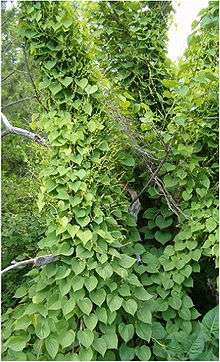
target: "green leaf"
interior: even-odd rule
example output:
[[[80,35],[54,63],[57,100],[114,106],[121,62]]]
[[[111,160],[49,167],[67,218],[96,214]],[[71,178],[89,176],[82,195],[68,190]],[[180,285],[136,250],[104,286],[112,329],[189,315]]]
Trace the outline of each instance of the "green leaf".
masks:
[[[85,299],[81,299],[78,303],[78,305],[82,312],[88,315],[90,314],[92,310],[92,305],[93,307],[92,303],[89,298],[83,298]]]
[[[51,60],[53,61],[49,61],[45,63],[45,69],[46,67],[49,71],[50,70],[56,65],[57,61],[55,60]]]
[[[130,289],[128,285],[122,285],[118,290],[120,295],[123,296],[130,296],[131,294],[131,293]]]
[[[73,344],[73,343],[75,339],[75,332],[71,329],[67,331],[59,331],[59,335],[60,343],[63,349],[64,348],[65,348]]]
[[[85,244],[92,239],[92,232],[88,229],[86,230],[80,230],[77,232],[77,236],[83,243],[83,245],[87,245]]]
[[[169,175],[165,175],[164,177],[164,181],[165,185],[167,188],[171,188],[177,186],[178,182],[179,181],[175,178]]]
[[[179,295],[175,295],[171,296],[168,300],[169,305],[174,309],[177,310],[179,310],[182,304],[182,301]]]
[[[23,336],[21,335],[19,336],[13,336],[9,337],[7,345],[10,348],[14,351],[22,351],[25,347],[28,340],[27,336]]]
[[[78,340],[80,344],[87,348],[91,346],[94,340],[94,333],[88,329],[84,329],[86,330],[80,331],[82,330],[78,331],[77,336]]]
[[[146,301],[154,297],[148,293],[144,288],[145,287],[137,287],[139,288],[135,288],[134,295],[140,300]]]
[[[109,308],[112,312],[117,310],[121,307],[123,300],[122,298],[116,295],[108,295],[107,298],[107,304]]]
[[[190,239],[192,236],[192,232],[190,227],[186,227],[188,228],[181,229],[181,231],[176,235],[175,240],[183,240]]]
[[[96,327],[98,320],[98,318],[96,314],[93,313],[88,316],[84,316],[84,322],[87,328],[91,330],[92,330]]]
[[[73,21],[73,17],[71,16],[65,15],[62,19],[62,23],[66,29],[67,28],[68,28],[72,25]]]
[[[93,352],[91,348],[92,347],[90,347],[86,349],[84,348],[80,348],[80,353],[79,351],[78,357],[76,360],[78,361],[78,359],[81,361],[89,361],[93,360]]]
[[[148,303],[146,304],[144,304],[139,310],[138,308],[137,315],[138,319],[143,322],[146,323],[151,324],[152,322],[152,314]]]
[[[173,279],[177,284],[181,285],[185,279],[185,278],[181,273],[175,272],[173,275]]]
[[[63,279],[59,284],[59,288],[61,296],[63,296],[67,294],[70,290],[72,285],[71,282],[72,282],[70,278],[66,278],[63,282]]]
[[[152,337],[159,340],[165,338],[167,334],[165,329],[160,322],[153,322],[152,325]]]
[[[127,325],[123,323],[121,323],[118,328],[119,332],[119,333],[124,341],[127,342],[131,339],[133,338],[134,332],[134,326],[131,324],[127,324]]]
[[[110,264],[108,263],[107,263],[103,266],[101,266],[96,269],[96,272],[105,280],[109,280],[113,273],[113,270]]]
[[[53,96],[54,96],[62,90],[62,88],[61,84],[57,83],[53,84],[49,87],[49,88]]]
[[[53,336],[52,335],[48,336],[45,340],[45,346],[47,351],[51,357],[53,360],[57,354],[59,349],[59,345],[58,340]]]
[[[107,313],[105,308],[101,307],[102,308],[97,308],[95,312],[95,313],[97,316],[98,320],[104,323],[105,324],[107,324],[107,320],[108,318]]]
[[[16,330],[23,330],[21,329],[27,330],[28,326],[32,323],[31,319],[27,316],[21,316],[23,317],[19,318],[15,321],[14,328]]]
[[[191,192],[183,191],[182,194],[183,199],[186,201],[187,201],[192,197],[192,193]]]
[[[142,286],[142,285],[135,274],[130,274],[127,278],[127,283],[128,281],[131,285],[138,286]]]
[[[92,292],[91,291],[90,298],[94,303],[100,307],[103,303],[106,297],[106,293],[104,289],[100,289]]]
[[[102,337],[98,338],[96,338],[93,343],[93,348],[104,357],[105,353],[107,349],[107,347],[105,339]]]
[[[83,169],[81,169],[77,171],[76,170],[74,174],[81,180],[84,178],[85,178],[86,174],[87,174],[85,170]],[[78,203],[80,203],[81,199],[80,199]]]
[[[86,277],[85,284],[84,282],[85,286],[89,292],[90,292],[95,289],[98,284],[98,281],[96,277],[95,276],[91,276],[87,279]]]
[[[205,224],[208,231],[211,232],[217,227],[217,223],[214,218],[210,217],[210,218],[206,220]]]
[[[63,305],[62,304],[62,308],[64,316],[68,314],[73,311],[76,305],[75,300],[72,298],[70,299]]]
[[[210,334],[218,335],[219,325],[218,320],[219,322],[219,310],[218,306],[212,309],[208,312],[206,314],[203,318],[202,321],[203,326],[210,332]]]
[[[71,77],[65,77],[65,78],[60,80],[60,81],[66,88],[73,82],[73,78]]]
[[[88,85],[87,86],[85,89],[85,91],[86,91],[88,95],[95,93],[98,89],[97,85],[92,85],[94,86]]]
[[[123,302],[123,307],[127,313],[132,314],[130,315],[134,315],[136,312],[138,307],[136,301],[132,299],[129,299]]]
[[[185,307],[183,307],[183,305],[179,311],[179,316],[183,319],[189,321],[187,320],[191,320],[191,313],[189,308]]]
[[[60,255],[64,255],[68,256],[73,254],[74,248],[70,246],[70,244],[66,242],[64,242],[59,245],[57,253]]]
[[[38,320],[35,326],[35,332],[38,338],[40,339],[44,339],[48,337],[50,333],[50,328],[48,322],[48,320],[44,318],[45,319],[42,319]]]
[[[148,324],[138,321],[137,325],[136,326],[136,334],[142,339],[146,340],[148,342],[150,341],[152,333],[152,326],[149,324]]]
[[[160,211],[156,208],[149,208],[144,212],[143,217],[147,219],[153,220],[155,217],[159,212]]]
[[[88,79],[86,78],[82,78],[81,80],[77,80],[77,78],[75,81],[78,86],[83,89],[85,89],[85,87],[86,87],[88,83]]]
[[[182,274],[187,278],[191,275],[192,271],[192,268],[189,264],[187,265],[182,269],[180,271],[181,275]]]
[[[126,155],[122,158],[120,160],[121,164],[122,164],[129,167],[134,167],[135,165],[135,161],[133,157],[134,156],[127,154],[129,155]]]
[[[197,357],[203,352],[205,343],[204,337],[202,333],[200,332],[196,339],[192,343],[188,352],[191,361],[197,360]]]
[[[120,360],[123,361],[129,361],[134,359],[135,353],[135,349],[127,346],[126,344],[122,344],[119,349]]]
[[[110,349],[117,349],[118,347],[118,338],[116,334],[117,333],[111,332],[108,333],[103,336],[107,345],[107,348]]]
[[[173,219],[171,218],[166,219],[166,217],[165,219],[162,215],[158,215],[160,216],[157,216],[155,220],[155,224],[161,229],[164,229],[172,225],[173,221]]]
[[[120,266],[124,267],[125,268],[130,268],[136,261],[136,259],[128,256],[129,255],[124,254],[121,254],[121,259],[119,261]]]
[[[81,274],[83,270],[84,270],[86,266],[86,262],[85,261],[74,258],[72,261],[72,268],[75,274],[76,275]]]
[[[87,115],[91,115],[92,113],[92,104],[89,102],[85,102],[84,104],[84,108],[83,106],[84,111]]]
[[[155,234],[155,239],[163,245],[165,244],[172,239],[172,233],[170,232],[161,231],[157,231]]]
[[[14,296],[16,298],[20,298],[26,295],[27,293],[28,292],[26,287],[23,286],[19,287],[16,291],[16,292]]]
[[[142,345],[144,346],[139,346],[135,348],[135,352],[140,361],[149,361],[151,356],[151,352],[150,347]]]
[[[77,275],[73,277],[72,280],[72,287],[74,291],[76,291],[82,289],[82,288],[84,284],[84,277],[80,275]]]

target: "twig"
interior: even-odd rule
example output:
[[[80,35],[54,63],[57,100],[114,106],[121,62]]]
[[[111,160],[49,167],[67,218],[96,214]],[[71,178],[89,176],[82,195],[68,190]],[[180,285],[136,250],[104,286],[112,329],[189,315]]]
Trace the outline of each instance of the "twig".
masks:
[[[7,271],[18,268],[23,267],[24,267],[29,264],[33,264],[35,266],[39,267],[58,260],[58,258],[57,256],[49,255],[44,255],[46,256],[41,256],[19,262],[15,262],[14,264],[7,267],[1,271],[1,275],[5,274]]]
[[[2,77],[2,82],[9,78],[9,77],[15,73],[15,70],[11,71],[8,75],[3,78]]]
[[[45,110],[48,111],[47,107],[44,105],[42,101],[38,91],[35,84],[34,80],[32,76],[29,64],[27,53],[25,47],[25,45],[23,49],[24,52],[25,62],[28,73],[30,79],[38,101]]]
[[[166,155],[164,159],[160,163],[154,172],[155,165],[153,161],[160,161],[149,153],[142,149],[137,143],[137,138],[134,134],[130,129],[129,125],[131,122],[124,117],[112,103],[107,101],[108,109],[114,119],[119,122],[125,132],[130,140],[130,145],[134,150],[138,150],[138,154],[141,154],[144,160],[144,164],[145,164],[151,176],[147,184],[144,189],[146,189],[150,182],[154,181],[159,188],[166,201],[168,206],[171,211],[179,217],[180,212],[186,219],[188,217],[183,213],[174,200],[172,196],[166,189],[162,181],[157,175],[165,160],[168,154],[171,149],[169,145],[163,144]]]
[[[39,135],[24,129],[12,126],[6,117],[2,112],[1,114],[1,119],[6,129],[3,132],[2,130],[1,136],[2,138],[7,135],[10,134],[17,134],[27,138],[29,138],[42,145],[46,146],[46,139]]]
[[[139,198],[147,188],[151,182],[159,172],[164,163],[167,158],[167,154],[165,157],[160,163],[156,170],[152,173],[150,178],[149,179],[146,184],[137,196],[135,197],[130,206],[131,207],[135,201],[139,199]]]
[[[149,152],[144,149],[140,146],[138,144],[137,135],[132,131],[128,125],[132,121],[128,119],[118,111],[118,109],[111,103],[107,101],[107,104],[108,110],[111,114],[113,118],[114,119],[118,121],[129,138],[130,140],[130,144],[133,149],[143,156],[147,158],[155,161],[159,161],[159,159],[157,158]]]
[[[27,101],[28,100],[30,100],[37,97],[35,96],[31,96],[33,97],[29,97],[23,98],[18,100],[7,104],[2,106],[3,109],[7,108],[16,104]]]

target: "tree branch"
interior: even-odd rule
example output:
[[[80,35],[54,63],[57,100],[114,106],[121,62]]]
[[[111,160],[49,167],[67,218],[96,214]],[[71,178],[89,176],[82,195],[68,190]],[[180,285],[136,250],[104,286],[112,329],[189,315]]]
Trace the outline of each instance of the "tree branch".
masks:
[[[24,46],[23,50],[24,52],[25,62],[28,74],[32,84],[34,91],[36,95],[36,97],[38,101],[45,110],[48,111],[47,107],[44,105],[42,101],[39,93],[37,89],[33,78],[31,72],[29,64],[28,57],[25,46]]]
[[[131,207],[135,201],[139,199],[139,198],[147,188],[151,182],[153,180],[154,180],[157,175],[162,167],[167,157],[167,154],[162,161],[161,161],[159,165],[156,169],[151,175],[149,179],[146,184],[140,192],[133,200],[130,206]]]
[[[9,78],[9,77],[15,73],[15,70],[11,71],[8,75],[3,78],[2,77],[2,82]]]
[[[116,106],[111,102],[106,102],[109,112],[113,118],[115,120],[121,125],[124,131],[127,135],[129,139],[130,143],[130,147],[134,149],[139,155],[141,155],[144,162],[150,174],[150,177],[147,183],[144,187],[139,195],[137,195],[137,199],[132,201],[130,207],[131,211],[132,209],[139,197],[149,185],[153,181],[160,189],[161,193],[164,197],[169,208],[178,218],[181,213],[186,219],[187,217],[181,210],[175,201],[172,196],[166,189],[162,181],[158,176],[158,173],[163,165],[168,155],[171,150],[171,147],[163,142],[162,142],[165,153],[165,157],[161,160],[158,167],[155,165],[155,161],[159,161],[150,151],[147,151],[138,145],[138,141],[139,135],[134,133],[130,128],[131,121],[127,119],[124,115],[122,115]],[[158,134],[156,135],[160,138]]]
[[[36,96],[31,96],[33,97],[29,97],[23,98],[18,100],[7,104],[2,106],[3,109],[7,108],[14,105],[25,101],[30,100],[34,98],[36,98]]]
[[[25,267],[26,265],[33,264],[33,266],[35,266],[39,267],[50,263],[58,260],[58,258],[57,256],[49,255],[44,255],[46,256],[41,256],[34,258],[26,260],[24,260],[20,262],[14,262],[13,265],[11,265],[7,267],[1,271],[1,275],[5,274],[7,271],[18,268]]]
[[[4,125],[6,129],[3,132],[2,130],[1,136],[2,138],[7,135],[10,134],[17,134],[27,138],[29,138],[42,145],[46,146],[46,139],[39,135],[24,129],[12,126],[6,117],[2,112],[1,115],[1,120]]]

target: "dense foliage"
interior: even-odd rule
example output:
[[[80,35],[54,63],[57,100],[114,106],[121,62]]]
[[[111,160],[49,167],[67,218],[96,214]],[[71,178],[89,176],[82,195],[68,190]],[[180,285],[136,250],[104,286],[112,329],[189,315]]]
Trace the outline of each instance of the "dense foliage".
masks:
[[[165,58],[166,34],[171,7],[169,2],[102,2],[94,3],[46,2],[22,2],[20,14],[20,33],[28,47],[33,62],[39,69],[38,90],[44,94],[44,108],[39,108],[33,117],[35,123],[47,133],[50,146],[48,163],[41,171],[41,191],[37,202],[40,210],[47,210],[47,236],[39,242],[40,255],[52,254],[58,256],[58,261],[28,273],[27,280],[16,292],[15,297],[20,299],[19,305],[4,314],[4,358],[10,360],[218,360],[218,320],[216,276],[217,256],[217,84],[218,3],[210,2],[209,7],[200,13],[201,17],[189,39],[188,49],[176,68]],[[133,218],[127,191],[131,187],[140,191],[141,211]],[[35,225],[30,225],[33,234]],[[201,305],[201,294],[205,301]],[[122,136],[121,125],[125,131]]]

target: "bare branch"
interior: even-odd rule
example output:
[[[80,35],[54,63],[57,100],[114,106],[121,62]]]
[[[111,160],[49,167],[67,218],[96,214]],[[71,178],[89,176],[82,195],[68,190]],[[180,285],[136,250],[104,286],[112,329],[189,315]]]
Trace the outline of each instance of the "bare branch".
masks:
[[[24,129],[12,126],[6,117],[2,112],[1,114],[1,119],[6,129],[3,132],[2,130],[1,136],[2,138],[7,135],[10,134],[17,134],[27,138],[29,138],[42,145],[46,146],[46,139],[39,135]]]
[[[119,111],[116,106],[110,102],[107,101],[107,104],[108,110],[114,119],[117,120],[124,131],[129,138],[130,142],[130,145],[137,153],[142,155],[142,156],[155,161],[159,161],[159,159],[154,156],[150,151],[146,151],[146,149],[138,145],[138,138],[141,138],[142,143],[143,141],[143,137],[141,137],[141,135],[135,133],[129,126],[132,122],[131,120],[127,118],[122,114]]]
[[[29,97],[23,98],[18,100],[2,106],[3,109],[7,108],[16,104],[27,101],[28,100],[30,100],[36,98],[36,96],[31,96],[33,97]]]
[[[132,148],[140,155],[141,155],[145,165],[148,171],[151,175],[147,183],[142,190],[138,196],[137,194],[137,199],[132,201],[130,208],[135,204],[135,201],[139,199],[139,197],[149,185],[153,181],[160,191],[162,196],[163,195],[170,210],[179,217],[179,214],[182,214],[186,219],[187,217],[181,210],[175,201],[172,196],[166,189],[162,181],[158,176],[158,174],[167,157],[169,152],[171,151],[171,147],[167,144],[165,144],[158,133],[156,129],[154,129],[163,146],[163,149],[165,153],[165,157],[161,161],[154,156],[150,151],[147,151],[142,147],[138,145],[139,135],[133,132],[130,128],[131,121],[124,116],[120,112],[115,105],[111,102],[107,101],[107,106],[110,113],[115,120],[120,124],[125,132],[129,138],[131,148]],[[155,161],[160,161],[159,167],[155,165]]]
[[[30,259],[19,262],[13,262],[13,265],[11,265],[7,267],[1,271],[1,275],[5,274],[7,271],[18,268],[19,269],[24,267],[27,265],[32,264],[35,266],[39,267],[58,260],[58,257],[56,256],[50,255],[47,255],[43,256],[39,256],[35,258]]]
[[[138,195],[136,191],[130,188],[126,185],[125,184],[125,188],[131,197],[132,201],[131,206],[130,204],[129,210],[130,214],[134,216],[137,222],[138,215],[141,209],[141,204]]]
[[[139,199],[139,198],[147,188],[151,182],[153,180],[154,180],[157,175],[162,167],[167,157],[167,154],[166,157],[161,161],[159,165],[154,172],[151,173],[151,177],[149,179],[146,184],[141,191],[133,200],[130,206],[131,207],[135,201]]]
[[[2,79],[2,82],[9,78],[9,77],[15,73],[15,70],[12,71],[6,76]]]
[[[38,101],[45,110],[48,111],[47,107],[44,105],[42,101],[39,93],[37,89],[33,78],[31,72],[29,64],[28,57],[25,46],[23,47],[25,48],[23,48],[25,60],[26,66],[28,73],[30,79],[35,93],[36,95],[36,97]]]

